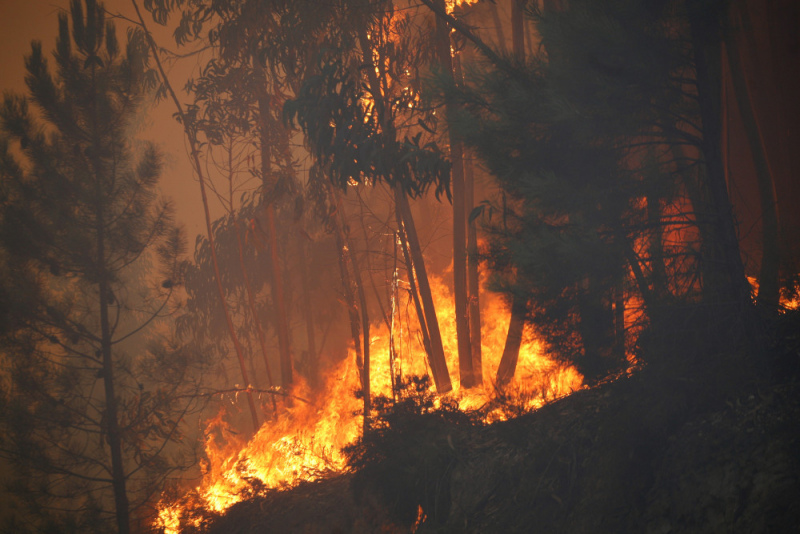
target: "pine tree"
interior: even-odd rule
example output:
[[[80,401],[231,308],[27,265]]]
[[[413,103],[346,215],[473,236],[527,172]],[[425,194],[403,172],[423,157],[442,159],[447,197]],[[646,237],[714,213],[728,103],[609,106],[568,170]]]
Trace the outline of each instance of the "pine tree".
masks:
[[[135,511],[141,518],[147,512],[142,508],[182,460],[171,457],[181,436],[180,421],[192,408],[192,357],[166,336],[156,336],[151,328],[172,309],[182,277],[183,236],[172,220],[172,206],[156,195],[162,160],[153,144],[135,142],[131,134],[149,86],[146,46],[142,33],[132,30],[123,49],[119,45],[113,23],[105,19],[104,7],[93,0],[72,0],[70,16],[60,14],[53,72],[36,41],[26,62],[29,97],[6,95],[0,115],[2,134],[0,229],[0,260],[4,272],[2,292],[9,297],[0,334],[8,371],[4,396],[4,436],[2,451],[18,468],[33,511],[52,510],[57,523],[81,532],[104,531],[130,532]],[[31,528],[45,528],[34,521]]]
[[[629,0],[602,3],[578,0],[543,10],[529,4],[526,15],[535,21],[541,44],[538,54],[526,63],[515,63],[483,49],[481,41],[451,20],[450,24],[476,43],[491,63],[471,67],[467,88],[450,87],[448,95],[457,94],[463,110],[450,124],[478,152],[511,200],[503,210],[502,223],[489,223],[495,235],[490,260],[495,270],[495,287],[532,306],[529,316],[556,354],[575,363],[590,381],[626,366],[619,344],[624,320],[622,291],[640,294],[650,326],[662,325],[666,308],[680,302],[687,305],[698,300],[737,311],[737,321],[747,322],[749,304],[730,205],[720,166],[717,88],[722,4],[669,1],[653,3]]]

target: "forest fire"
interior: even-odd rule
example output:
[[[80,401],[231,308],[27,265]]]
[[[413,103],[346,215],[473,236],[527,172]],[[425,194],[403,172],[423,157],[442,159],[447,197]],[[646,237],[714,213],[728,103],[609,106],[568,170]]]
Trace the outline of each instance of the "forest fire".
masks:
[[[362,401],[355,395],[360,380],[354,351],[351,346],[348,357],[327,371],[323,392],[313,400],[308,386],[301,382],[295,385],[285,411],[277,420],[266,422],[249,442],[245,443],[223,422],[223,413],[207,422],[205,447],[207,458],[202,483],[179,502],[162,502],[156,525],[168,534],[180,532],[181,528],[200,521],[198,511],[221,512],[246,497],[250,488],[287,488],[345,468],[345,458],[341,449],[357,440],[362,428]],[[393,333],[383,324],[375,326],[371,340],[371,388],[374,396],[392,397],[392,372],[405,378],[427,375],[427,364],[412,306],[408,299],[397,298]],[[519,412],[528,411],[581,387],[583,378],[573,367],[564,367],[542,355],[539,344],[528,331],[521,348],[516,377],[503,389]],[[498,294],[483,294],[482,299],[484,376],[494,376],[501,355],[509,320],[507,305]],[[457,376],[458,366],[455,336],[455,319],[450,290],[439,278],[431,277],[431,283],[443,336],[450,374]],[[489,422],[504,419],[508,416],[500,407],[490,408],[497,394],[491,384],[465,391],[457,389],[449,395],[465,411],[486,407],[484,421]],[[390,344],[394,344],[395,359],[390,366]]]

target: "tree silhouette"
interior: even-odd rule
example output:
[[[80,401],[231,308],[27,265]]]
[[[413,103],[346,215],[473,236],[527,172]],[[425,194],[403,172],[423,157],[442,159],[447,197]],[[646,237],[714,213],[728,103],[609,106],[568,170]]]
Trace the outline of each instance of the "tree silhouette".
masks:
[[[5,308],[1,333],[7,371],[3,394],[3,454],[13,461],[22,476],[20,490],[40,519],[50,509],[54,523],[81,532],[116,530],[122,534],[131,531],[132,513],[147,514],[142,506],[158,491],[171,471],[192,459],[178,457],[182,418],[194,408],[195,358],[158,326],[176,304],[176,292],[182,282],[184,238],[173,222],[171,203],[156,196],[162,161],[155,147],[131,137],[138,111],[153,81],[146,67],[146,44],[142,32],[131,31],[123,48],[119,45],[112,21],[106,21],[103,6],[91,0],[72,0],[70,16],[60,14],[53,73],[37,41],[26,61],[29,98],[6,95],[0,115],[3,138],[0,171],[3,183],[0,211],[0,262]],[[31,522],[32,529],[44,529],[43,519]]]

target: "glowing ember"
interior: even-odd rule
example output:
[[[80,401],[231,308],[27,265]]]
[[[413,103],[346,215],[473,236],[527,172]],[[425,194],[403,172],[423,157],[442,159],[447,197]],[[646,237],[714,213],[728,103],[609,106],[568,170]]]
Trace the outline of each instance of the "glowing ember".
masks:
[[[208,423],[206,445],[208,460],[201,485],[178,502],[162,504],[156,524],[168,534],[180,532],[181,525],[200,523],[198,519],[190,519],[193,510],[223,511],[245,497],[248,489],[256,485],[267,488],[281,488],[316,479],[324,474],[345,469],[345,459],[340,450],[357,439],[361,430],[362,401],[354,396],[359,384],[354,352],[351,348],[349,356],[328,373],[322,398],[310,403],[297,398],[313,398],[305,383],[296,384],[292,393],[295,399],[278,420],[265,423],[249,442],[244,443],[224,424],[222,412]],[[395,304],[394,329],[391,336],[385,324],[374,325],[372,332],[370,377],[373,395],[391,396],[390,338],[394,343],[396,354],[393,371],[405,377],[427,375],[427,364],[412,303],[401,292]],[[511,396],[517,410],[530,410],[580,387],[583,379],[572,367],[565,368],[542,356],[539,345],[528,332],[521,348],[516,376],[504,391]],[[483,324],[482,338],[484,377],[494,377],[502,353],[509,321],[508,307],[498,295],[486,294],[481,297]],[[452,294],[439,278],[430,279],[451,376],[458,377],[456,337]],[[456,379],[451,395],[464,411],[490,405],[497,395],[491,383],[465,392],[459,391]],[[488,412],[487,422],[506,418],[499,408]]]

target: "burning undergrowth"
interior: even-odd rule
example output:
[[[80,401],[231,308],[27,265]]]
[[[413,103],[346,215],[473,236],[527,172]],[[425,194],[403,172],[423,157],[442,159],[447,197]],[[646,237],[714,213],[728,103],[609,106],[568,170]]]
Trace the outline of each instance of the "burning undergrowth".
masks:
[[[582,386],[582,376],[573,369],[546,357],[531,331],[526,334],[521,348],[515,378],[501,389],[495,388],[489,380],[484,386],[438,395],[430,379],[427,358],[420,339],[419,328],[410,314],[398,313],[390,328],[383,324],[375,325],[371,335],[370,385],[373,408],[369,415],[371,430],[363,440],[363,406],[360,391],[361,376],[355,351],[328,369],[323,387],[314,392],[302,380],[294,385],[278,416],[264,424],[252,438],[245,440],[226,424],[224,411],[209,421],[206,430],[202,481],[197,487],[180,495],[165,495],[161,502],[156,527],[168,534],[203,529],[236,503],[290,488],[307,487],[308,483],[337,476],[372,462],[383,444],[388,444],[406,424],[423,428],[445,424],[466,427],[491,423],[529,412]],[[484,376],[494,376],[501,356],[496,347],[502,347],[508,328],[509,314],[505,302],[496,294],[482,300],[482,312],[485,318],[482,334]],[[441,280],[432,277],[432,287],[444,340],[448,367],[453,376],[459,376],[452,295]],[[419,512],[419,506],[399,502],[389,506],[389,511],[404,521]],[[415,487],[420,484],[436,503],[441,499],[434,481],[410,482]],[[449,443],[440,452],[435,462],[446,460]]]

